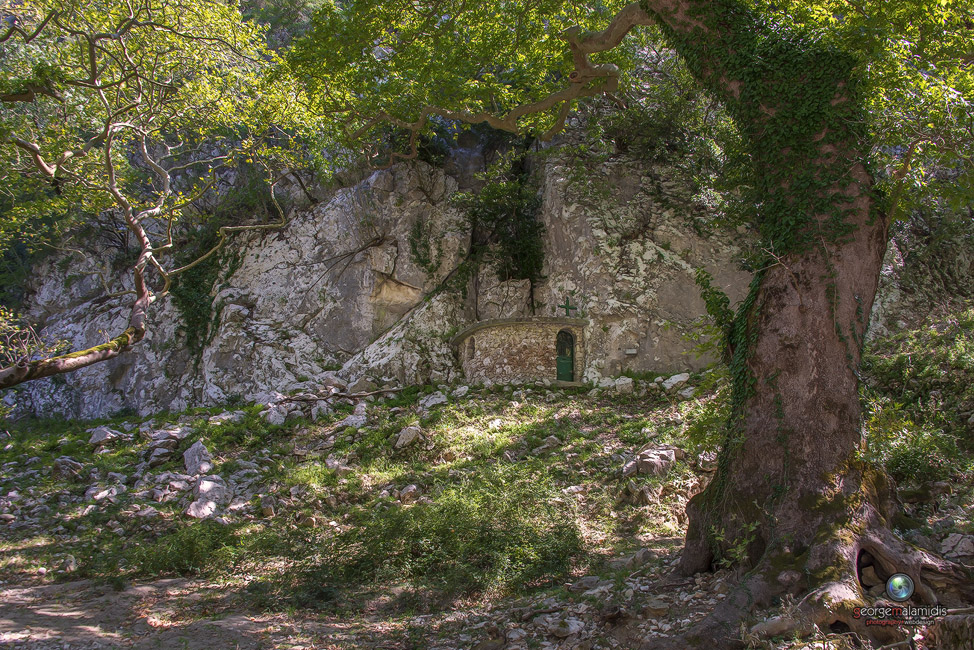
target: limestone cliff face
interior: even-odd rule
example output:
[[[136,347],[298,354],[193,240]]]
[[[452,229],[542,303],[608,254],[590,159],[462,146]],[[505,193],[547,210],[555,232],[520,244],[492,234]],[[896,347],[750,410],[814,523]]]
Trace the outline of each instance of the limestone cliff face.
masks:
[[[667,176],[668,171],[622,160],[585,164],[550,155],[537,171],[542,194],[545,247],[544,279],[531,288],[527,281],[502,282],[488,265],[461,287],[451,277],[470,249],[470,231],[465,217],[449,200],[458,187],[470,189],[479,154],[473,150],[459,150],[444,171],[416,161],[376,173],[307,210],[293,214],[286,230],[253,234],[234,240],[223,254],[238,259],[217,279],[212,290],[216,326],[195,359],[180,328],[180,314],[168,297],[153,305],[147,338],[129,355],[67,376],[30,383],[18,390],[19,409],[37,414],[93,418],[129,408],[144,413],[260,397],[262,393],[314,386],[315,380],[333,372],[352,382],[364,377],[378,384],[462,381],[462,369],[449,341],[459,330],[486,319],[565,314],[557,306],[569,298],[573,317],[585,318],[583,379],[595,382],[627,370],[667,372],[702,367],[686,337],[696,331],[705,311],[693,278],[695,268],[706,268],[735,301],[744,295],[750,277],[738,267],[742,254],[740,237],[697,233],[708,216],[686,188]],[[116,300],[97,300],[104,291],[96,276],[80,274],[78,265],[55,259],[36,269],[30,316],[44,325],[46,334],[82,349],[125,327],[129,307]],[[436,254],[417,261],[417,236],[433,244]]]

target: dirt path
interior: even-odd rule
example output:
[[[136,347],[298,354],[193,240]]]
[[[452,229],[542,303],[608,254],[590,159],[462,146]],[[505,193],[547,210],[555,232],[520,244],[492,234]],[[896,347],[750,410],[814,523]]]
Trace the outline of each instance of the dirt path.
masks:
[[[35,586],[10,586],[0,590],[0,647],[6,647],[42,650],[60,648],[82,649],[97,648],[177,648],[189,650],[228,648],[243,650],[278,647],[303,647],[300,643],[290,645],[280,632],[286,632],[274,617],[219,613],[215,616],[205,614],[220,599],[219,586],[197,581],[171,579],[130,586],[121,591],[87,581]]]

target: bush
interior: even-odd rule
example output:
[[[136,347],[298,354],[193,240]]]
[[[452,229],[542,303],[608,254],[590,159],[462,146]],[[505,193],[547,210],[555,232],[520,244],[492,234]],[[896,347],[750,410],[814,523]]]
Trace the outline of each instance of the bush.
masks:
[[[379,505],[361,514],[351,527],[325,542],[320,559],[303,574],[297,592],[334,587],[404,582],[414,586],[430,587],[445,597],[483,592],[505,592],[565,576],[582,550],[582,539],[572,513],[554,498],[560,495],[548,474],[529,476],[521,470],[510,468],[487,468],[460,485],[447,485],[429,502],[406,507]]]
[[[203,573],[231,565],[235,560],[237,548],[240,542],[233,527],[220,524],[211,520],[205,520],[178,529],[174,532],[159,539],[153,543],[136,547],[130,557],[130,563],[137,572],[153,575],[189,575]]]

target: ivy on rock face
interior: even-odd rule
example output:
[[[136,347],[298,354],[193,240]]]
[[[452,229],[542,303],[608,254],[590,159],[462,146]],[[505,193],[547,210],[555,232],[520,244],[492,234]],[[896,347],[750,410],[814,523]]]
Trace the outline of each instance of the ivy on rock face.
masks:
[[[866,121],[855,73],[857,58],[810,34],[771,25],[736,0],[718,0],[703,7],[692,5],[690,18],[699,21],[701,27],[690,33],[677,31],[660,21],[668,42],[676,48],[696,76],[721,98],[745,136],[745,144],[756,173],[750,192],[754,209],[753,218],[767,250],[780,257],[790,253],[799,253],[825,239],[832,242],[851,232],[845,221],[846,209],[835,197],[848,181],[848,164],[865,161],[843,160],[850,140],[867,142]],[[723,53],[722,60],[713,60],[714,51]],[[702,44],[719,38],[720,46]],[[721,78],[715,78],[715,70],[721,70]]]
[[[486,256],[492,261],[500,281],[525,279],[533,282],[541,279],[544,260],[543,232],[544,224],[539,218],[541,202],[534,187],[524,179],[496,180],[487,184],[477,194],[466,194],[457,198],[458,204],[465,208],[472,230],[474,239],[471,254],[478,259]]]

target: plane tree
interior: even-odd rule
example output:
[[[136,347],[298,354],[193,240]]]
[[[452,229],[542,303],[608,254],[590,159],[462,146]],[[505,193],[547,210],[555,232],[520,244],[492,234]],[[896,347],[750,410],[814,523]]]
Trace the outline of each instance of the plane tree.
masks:
[[[679,570],[688,574],[708,570],[732,554],[747,570],[738,587],[676,647],[733,646],[747,612],[790,594],[801,602],[793,612],[755,626],[755,634],[809,633],[840,622],[865,637],[897,640],[896,629],[866,626],[853,609],[867,602],[860,568],[873,563],[881,576],[903,571],[915,580],[917,602],[947,604],[974,600],[974,580],[964,568],[903,542],[893,531],[898,502],[889,478],[862,458],[863,433],[858,388],[862,346],[886,248],[891,215],[923,186],[931,161],[954,170],[958,186],[970,196],[972,23],[971,2],[768,2],[741,0],[645,0],[630,4],[601,2],[586,6],[554,0],[490,3],[350,0],[320,9],[306,38],[293,50],[289,64],[329,124],[326,137],[342,142],[345,151],[380,164],[417,156],[417,141],[436,121],[484,122],[497,129],[550,137],[560,129],[581,98],[617,93],[637,31],[650,29],[681,58],[699,84],[725,107],[739,131],[750,170],[750,218],[764,251],[748,295],[735,309],[703,280],[709,309],[724,333],[733,385],[732,411],[714,480],[688,504],[689,525]],[[384,149],[391,128],[410,134],[405,150]]]
[[[1,231],[7,246],[12,235],[47,226],[54,244],[72,227],[97,220],[138,249],[130,274],[101,275],[106,293],[98,298],[130,302],[128,327],[100,345],[59,354],[10,313],[4,316],[2,325],[16,334],[0,371],[0,388],[73,370],[116,357],[138,343],[145,335],[150,304],[167,293],[173,278],[202,260],[189,260],[176,267],[178,244],[173,241],[181,218],[196,214],[199,200],[218,185],[218,175],[246,160],[265,162],[284,133],[272,126],[283,123],[288,98],[264,83],[266,72],[276,58],[265,49],[261,28],[243,21],[237,6],[218,0],[20,0],[0,3],[0,59],[5,73],[0,81],[0,182],[5,188]],[[233,231],[273,227],[269,224],[224,226],[219,232],[220,244]]]

